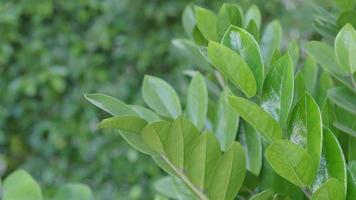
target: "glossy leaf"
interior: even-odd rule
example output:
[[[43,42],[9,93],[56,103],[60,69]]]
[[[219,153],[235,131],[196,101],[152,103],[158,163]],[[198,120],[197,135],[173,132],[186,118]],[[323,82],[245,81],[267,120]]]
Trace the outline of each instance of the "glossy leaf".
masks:
[[[356,70],[356,57],[354,56],[356,51],[356,32],[354,28],[350,24],[346,24],[340,31],[337,35],[335,39],[335,52],[337,59],[344,71],[353,74]]]
[[[344,200],[345,198],[345,193],[344,193],[342,184],[338,180],[334,178],[331,178],[326,182],[312,195],[311,200]]]
[[[217,36],[217,27],[216,29],[217,23],[217,18],[215,14],[209,10],[204,8],[198,7],[196,7],[195,11],[195,15],[197,26],[200,31],[204,37],[208,40],[210,40],[217,41],[218,37]]]
[[[246,154],[246,168],[253,174],[257,176],[259,175],[262,167],[262,142],[259,133],[252,127],[247,123],[245,122],[241,123],[241,127],[239,133],[239,141],[242,145]]]
[[[244,17],[244,25],[246,28],[252,19],[256,24],[258,29],[259,30],[261,26],[262,16],[261,18],[261,13],[259,9],[256,5],[251,5],[247,11]]]
[[[282,127],[286,126],[288,115],[291,108],[293,98],[294,86],[293,63],[288,53],[283,56],[273,63],[267,76],[264,84],[262,98],[262,108],[271,114],[275,120],[279,121]]]
[[[328,96],[332,102],[348,111],[354,113],[356,116],[356,92],[351,91],[350,89],[343,87],[334,87],[328,91]]]
[[[242,184],[245,177],[246,170],[245,155],[242,146],[236,142],[226,151],[218,162],[217,166],[214,171],[213,177],[209,186],[209,199],[214,200],[219,200],[223,199],[228,200],[233,200],[237,194]]]
[[[53,200],[72,200],[76,199],[87,200],[94,200],[94,196],[90,188],[87,186],[83,184],[73,183],[68,183],[70,184],[66,184],[59,189],[55,196]]]
[[[253,35],[252,35],[243,29],[235,26],[230,26],[222,39],[222,43],[226,46],[236,51],[244,60],[250,68],[255,78],[257,85],[258,90],[262,89],[264,77],[264,68],[262,58],[258,44]]]
[[[227,47],[221,44],[214,42],[210,41],[208,45],[208,55],[211,60],[212,64],[221,72],[236,86],[242,90],[247,97],[252,97],[256,94],[257,88],[256,82],[254,76],[252,72],[245,61],[240,57],[240,55]]]
[[[199,136],[199,133],[196,127],[188,120],[182,117],[175,119],[169,129],[169,132],[167,137],[167,141],[165,145],[165,148],[168,159],[179,169],[183,169],[184,165],[187,161],[189,155],[192,149],[194,144]]]
[[[18,170],[14,172],[7,176],[3,183],[3,189],[2,187],[3,194],[2,199],[5,200],[43,200],[42,195],[40,187],[38,184],[26,171],[22,170]]]
[[[317,171],[319,166],[321,153],[322,149],[322,124],[321,113],[319,108],[317,104],[312,97],[308,94],[306,94],[298,101],[291,114],[288,126],[288,131],[290,140],[294,143],[306,149],[314,161],[314,165]]]
[[[191,152],[187,164],[187,173],[193,183],[203,190],[208,188],[210,182],[215,168],[221,156],[220,145],[216,138],[213,134],[208,132],[204,132],[199,138],[194,145],[194,147]]]
[[[204,77],[198,72],[194,74],[194,76],[190,83],[188,90],[187,105],[187,111],[186,109],[188,119],[190,119],[200,130],[204,127],[207,114],[208,100],[208,95],[207,88]]]
[[[265,155],[268,162],[271,166],[275,172],[292,183],[300,187],[304,187],[310,185],[313,181],[315,177],[315,167],[312,159],[310,155],[300,146],[286,140],[280,140],[273,143],[266,150]]]
[[[215,119],[213,128],[215,136],[216,136],[219,141],[222,150],[225,151],[232,145],[235,140],[238,128],[239,120],[239,116],[233,110],[230,105],[228,101],[228,97],[229,93],[228,91],[223,91],[219,97],[218,104]]]
[[[241,15],[239,7],[235,4],[228,3],[224,3],[221,7],[218,14],[217,21],[217,31],[218,37],[219,39],[223,37],[224,34],[230,26],[231,25],[239,26],[240,27],[242,23],[242,15]]]
[[[143,82],[142,91],[142,95],[145,103],[159,114],[163,116],[168,117],[175,118],[181,115],[181,107],[179,99],[175,91],[168,83],[161,79],[152,76],[146,75]]]
[[[271,62],[271,60],[275,50],[280,48],[283,34],[281,25],[280,25],[279,21],[273,20],[275,21],[273,21],[267,25],[263,33],[261,41],[261,51],[265,66],[267,68],[266,72],[268,72],[268,67]]]
[[[280,126],[276,120],[268,113],[261,108],[263,107],[258,106],[258,105],[244,98],[231,96],[230,98],[229,96],[229,102],[233,109],[245,120],[260,133],[261,133],[264,138],[268,141],[273,141],[277,139],[281,139],[282,137],[282,130]]]

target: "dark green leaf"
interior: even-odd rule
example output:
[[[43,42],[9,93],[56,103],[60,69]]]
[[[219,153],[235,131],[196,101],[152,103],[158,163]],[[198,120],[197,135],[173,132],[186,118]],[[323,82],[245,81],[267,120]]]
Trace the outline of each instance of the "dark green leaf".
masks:
[[[356,197],[356,160],[350,160],[347,169],[348,188],[347,193],[347,200],[354,200]]]

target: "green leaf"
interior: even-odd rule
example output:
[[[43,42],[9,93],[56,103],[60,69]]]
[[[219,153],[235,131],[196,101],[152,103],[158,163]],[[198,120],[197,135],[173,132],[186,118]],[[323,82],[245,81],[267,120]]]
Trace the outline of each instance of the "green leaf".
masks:
[[[344,190],[346,195],[347,182],[346,165],[344,155],[341,147],[337,139],[332,132],[328,129],[324,127],[323,134],[324,132],[323,139],[323,148],[320,165],[316,178],[313,185],[314,190],[318,189],[328,178],[335,178],[339,180],[343,185]]]
[[[301,147],[306,148],[308,152],[314,161],[314,165],[317,171],[319,166],[321,153],[322,149],[322,124],[321,113],[319,108],[317,104],[312,97],[308,94],[306,94],[298,101],[291,114],[288,126],[288,131],[290,140]]]
[[[312,195],[311,200],[344,200],[345,198],[345,194],[343,190],[344,190],[342,184],[338,180],[334,178],[331,178],[326,182]]]
[[[157,180],[154,184],[154,187],[156,191],[165,196],[172,199],[177,199],[179,198],[179,194],[178,194],[173,182],[173,178],[169,176],[167,176],[162,178],[161,178]]]
[[[350,24],[346,24],[340,31],[337,35],[335,39],[335,52],[337,59],[344,71],[353,74],[356,70],[356,57],[354,56],[356,51],[356,32],[354,28]]]
[[[302,73],[303,72],[297,72],[297,73],[294,79],[294,95],[293,100],[294,98],[293,105],[295,105],[296,101],[297,101],[303,97],[307,92],[307,89],[306,82]]]
[[[217,41],[218,37],[217,36],[217,27],[216,29],[217,23],[217,18],[215,14],[209,10],[204,8],[198,7],[196,7],[195,11],[195,15],[197,26],[200,31],[204,37],[208,40],[210,40]]]
[[[348,185],[347,196],[346,200],[352,200],[356,198],[356,160],[351,160],[348,165],[347,172]]]
[[[242,23],[242,16],[240,10],[240,8],[235,4],[228,3],[224,3],[221,7],[218,14],[217,21],[217,31],[218,37],[219,39],[223,37],[224,34],[230,26],[231,25],[239,26],[240,27]]]
[[[255,96],[257,89],[256,81],[252,72],[245,61],[240,57],[238,53],[237,53],[225,46],[221,44],[214,42],[210,41],[208,45],[208,55],[211,60],[212,64],[221,72],[236,86],[242,90],[247,97],[251,97]]]
[[[214,172],[211,182],[209,186],[209,199],[214,200],[219,200],[223,199],[228,200],[233,200],[237,194],[242,184],[245,177],[246,170],[245,155],[242,147],[239,143],[235,142],[229,149],[228,151],[224,153],[220,160],[219,160]]]
[[[282,130],[280,126],[276,120],[268,113],[262,109],[263,108],[254,103],[246,99],[240,97],[236,97],[230,96],[229,98],[229,102],[233,109],[245,120],[250,124],[260,133],[264,136],[267,141],[273,141],[277,139],[281,139],[282,137]]]
[[[310,155],[300,146],[286,140],[280,140],[273,143],[266,149],[265,154],[268,162],[271,166],[275,172],[292,183],[300,187],[304,187],[312,184],[315,177],[315,167],[312,159]]]
[[[151,122],[159,120],[160,118],[157,114],[146,108],[141,106],[135,105],[130,105],[130,106],[137,114],[137,115],[143,119],[148,122]]]
[[[94,196],[91,190],[87,185],[75,183],[69,183],[67,184],[66,184],[59,189],[54,198],[54,200],[74,200],[78,199],[83,200],[94,200]]]
[[[356,92],[354,92],[344,87],[334,87],[328,91],[328,96],[332,102],[348,111],[354,113],[356,116],[356,106],[355,101],[356,103]]]
[[[230,26],[222,39],[222,43],[226,46],[236,51],[244,60],[247,63],[253,74],[257,83],[258,90],[262,90],[264,75],[264,68],[262,58],[258,44],[254,37],[246,31],[238,27],[234,26]]]
[[[167,141],[165,145],[165,148],[168,159],[179,169],[183,169],[185,163],[187,162],[188,156],[190,154],[194,144],[199,136],[199,132],[195,126],[188,120],[182,117],[180,117],[173,121],[171,126],[167,137]]]
[[[156,121],[149,124],[142,129],[142,137],[144,142],[154,151],[159,154],[165,154],[165,150],[164,146],[167,141],[168,132],[170,127],[170,123],[165,121]]]
[[[187,167],[187,173],[193,183],[198,186],[201,190],[208,189],[209,184],[211,180],[214,170],[221,156],[221,153],[219,143],[216,138],[213,134],[208,132],[204,132],[199,138],[195,144],[193,149],[188,160]]]
[[[257,26],[258,30],[260,29],[261,25],[261,13],[259,9],[256,5],[251,5],[247,11],[245,15],[244,22],[244,26],[247,27],[251,20],[253,20]]]
[[[235,140],[237,132],[239,121],[239,116],[232,109],[229,103],[228,102],[228,96],[230,92],[226,90],[221,93],[221,94],[218,101],[218,105],[215,117],[215,120],[213,128],[215,136],[218,138],[220,145],[222,150],[225,151],[232,145]]]
[[[356,19],[356,12],[351,10],[347,10],[343,12],[338,16],[337,23],[337,24],[340,29],[346,25],[348,23],[349,23],[353,26],[356,27],[356,20],[353,19]]]
[[[250,198],[250,200],[272,200],[273,194],[272,192],[268,190],[265,190],[257,194]]]
[[[294,68],[297,68],[300,54],[300,51],[298,42],[295,40],[294,40],[289,44],[288,49],[288,51],[287,51],[291,57],[291,60],[292,58]]]
[[[329,73],[323,70],[322,71],[319,77],[318,86],[318,90],[314,91],[316,92],[316,100],[319,106],[322,106],[327,96],[327,92],[334,84],[332,78],[329,74]]]
[[[183,11],[182,16],[182,24],[185,31],[188,36],[192,38],[193,36],[193,32],[196,26],[195,17],[195,11],[194,4],[190,3],[188,4],[187,4]]]
[[[247,31],[252,35],[253,35],[257,42],[259,42],[260,38],[260,37],[259,33],[260,35],[256,22],[253,20],[251,20],[248,24],[246,28],[246,32]]]
[[[303,67],[301,70],[301,74],[303,75],[306,88],[306,89],[309,94],[314,94],[315,89],[318,78],[318,68],[314,60],[311,56],[307,56]]]
[[[348,10],[352,8],[354,5],[354,1],[352,0],[335,0],[336,4],[342,9]]]
[[[307,51],[315,60],[317,62],[323,67],[323,69],[327,71],[336,75],[341,75],[339,76],[345,75],[345,72],[339,68],[336,59],[335,54],[332,48],[328,45],[322,42],[316,41],[310,41],[305,44],[305,47]]]
[[[42,195],[40,187],[38,184],[26,171],[22,170],[18,170],[14,172],[7,176],[3,183],[3,200],[43,200]]]
[[[187,116],[198,128],[200,130],[204,127],[207,114],[208,99],[208,95],[207,88],[204,77],[198,72],[196,72],[193,78],[190,83],[188,90],[187,105]]]
[[[241,122],[241,127],[239,133],[239,140],[243,147],[245,152],[246,152],[246,168],[252,173],[257,176],[259,175],[262,167],[262,142],[259,133],[252,127],[247,123],[246,122],[242,123]]]
[[[354,137],[349,136],[348,147],[348,153],[347,157],[349,161],[351,161],[356,160],[356,138]]]
[[[119,100],[113,97],[107,95],[101,94],[85,94],[84,97],[90,102],[99,108],[113,115],[113,116],[126,115],[137,115],[137,113],[131,108],[126,104]]]
[[[280,21],[274,20],[267,25],[263,33],[261,41],[261,51],[265,66],[267,68],[266,72],[268,72],[268,68],[275,50],[279,49],[281,45],[283,33],[282,28],[279,22]]]
[[[142,91],[142,95],[146,104],[159,114],[163,116],[168,117],[175,118],[181,115],[181,107],[179,99],[174,89],[166,82],[161,79],[152,76],[146,75],[143,82]]]
[[[356,137],[356,114],[355,114],[351,112],[350,111],[338,106],[335,106],[336,120],[333,124],[335,127],[344,132],[354,137]]]
[[[281,126],[284,127],[286,126],[288,115],[291,108],[293,98],[294,86],[294,79],[293,70],[294,72],[293,64],[291,58],[288,53],[283,56],[273,63],[267,76],[263,87],[262,104],[262,108],[273,116],[273,118],[280,122]]]

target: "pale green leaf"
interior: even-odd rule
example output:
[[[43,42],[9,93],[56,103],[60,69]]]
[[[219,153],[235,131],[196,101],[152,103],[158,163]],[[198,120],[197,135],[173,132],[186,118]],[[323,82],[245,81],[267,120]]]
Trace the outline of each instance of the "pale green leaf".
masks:
[[[182,15],[182,24],[185,31],[188,36],[192,38],[193,36],[193,32],[196,26],[195,17],[195,9],[194,4],[190,3],[184,9]]]
[[[266,72],[268,72],[268,68],[275,50],[279,49],[281,45],[283,34],[282,28],[280,22],[276,20],[274,20],[267,25],[263,33],[261,41],[261,51],[265,66],[267,68]]]
[[[165,154],[165,150],[164,145],[167,141],[168,132],[170,127],[170,123],[165,121],[156,121],[149,124],[142,129],[142,137],[144,142],[154,151],[159,154]]]
[[[217,30],[218,38],[220,39],[222,38],[224,34],[230,26],[231,25],[239,26],[240,27],[242,23],[242,16],[240,10],[240,8],[235,4],[228,3],[224,3],[221,7],[218,14],[217,21]]]
[[[54,198],[54,200],[78,200],[76,199],[85,200],[94,200],[94,196],[91,190],[87,185],[76,183],[69,183],[67,184],[66,184],[59,189]]]
[[[258,30],[259,30],[261,26],[262,16],[261,18],[261,13],[259,9],[256,5],[251,5],[247,11],[244,17],[244,27],[247,27],[251,20],[253,20],[257,26]]]
[[[337,59],[344,71],[353,74],[356,70],[356,59],[355,55],[356,49],[356,32],[354,28],[353,28],[351,24],[346,24],[340,31],[337,35],[335,39],[335,52]]]
[[[334,178],[331,178],[326,182],[312,195],[311,200],[343,200],[345,199],[345,195],[344,191],[343,186],[338,180]]]
[[[350,89],[343,87],[334,87],[328,91],[328,96],[331,101],[340,107],[344,108],[346,110],[355,114],[356,116],[356,92],[350,90]]]
[[[303,76],[305,84],[306,89],[309,94],[314,94],[318,78],[318,68],[314,60],[311,56],[307,56],[307,57],[304,64],[302,70],[301,68],[301,73]]]
[[[209,10],[204,8],[198,7],[196,7],[195,12],[196,23],[198,28],[204,37],[208,40],[210,40],[217,41],[218,37],[217,36],[217,27],[216,29],[217,23],[217,18],[215,14]]]

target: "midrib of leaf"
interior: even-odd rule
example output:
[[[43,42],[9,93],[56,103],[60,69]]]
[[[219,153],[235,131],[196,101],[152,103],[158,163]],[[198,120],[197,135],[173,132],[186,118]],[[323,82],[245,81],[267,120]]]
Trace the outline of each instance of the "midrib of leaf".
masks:
[[[200,200],[209,200],[205,193],[195,186],[184,173],[183,171],[179,169],[171,162],[170,161],[165,155],[161,154],[160,156],[169,166],[183,182]]]

